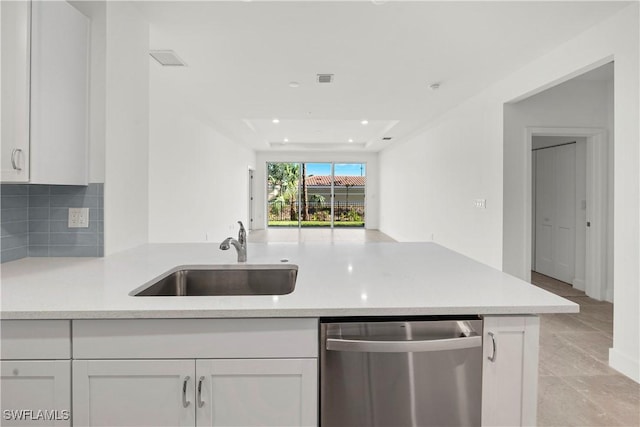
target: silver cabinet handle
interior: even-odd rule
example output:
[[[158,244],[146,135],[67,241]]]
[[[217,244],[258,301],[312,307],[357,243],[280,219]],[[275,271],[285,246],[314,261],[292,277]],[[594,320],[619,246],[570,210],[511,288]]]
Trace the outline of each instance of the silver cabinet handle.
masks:
[[[11,160],[12,166],[14,170],[20,171],[23,169],[18,165],[17,158],[19,153],[22,153],[22,149],[16,148],[15,147],[12,151],[11,156]]]
[[[489,361],[494,362],[495,362],[497,355],[497,346],[494,333],[490,332],[488,332],[488,334],[492,341],[492,355],[487,357]]]
[[[197,402],[199,408],[203,407],[205,403],[202,399],[202,385],[205,378],[204,376],[201,376],[199,379],[198,385]]]
[[[366,352],[376,353],[397,352],[403,353],[408,352],[424,352],[450,350],[470,348],[481,346],[482,342],[480,335],[468,337],[435,340],[413,341],[374,341],[328,338],[326,341],[326,349],[334,351],[343,351]]]
[[[182,403],[184,408],[187,408],[190,404],[191,402],[187,400],[187,384],[190,379],[190,376],[186,376],[184,379],[183,383],[182,398]]]

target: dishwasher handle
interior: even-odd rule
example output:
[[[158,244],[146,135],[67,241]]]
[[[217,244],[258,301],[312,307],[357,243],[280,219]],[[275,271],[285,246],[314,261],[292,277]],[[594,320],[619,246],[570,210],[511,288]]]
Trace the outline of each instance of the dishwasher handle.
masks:
[[[477,335],[475,336],[456,338],[432,340],[410,341],[377,341],[350,339],[326,338],[326,350],[333,351],[367,352],[372,353],[386,353],[393,352],[397,353],[442,351],[451,350],[464,349],[478,347],[482,346],[482,337]]]

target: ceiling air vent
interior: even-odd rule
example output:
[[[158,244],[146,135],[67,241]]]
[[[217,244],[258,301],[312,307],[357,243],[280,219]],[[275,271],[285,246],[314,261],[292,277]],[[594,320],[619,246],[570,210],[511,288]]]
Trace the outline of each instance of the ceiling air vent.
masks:
[[[176,55],[174,51],[170,50],[153,50],[149,52],[151,56],[163,66],[186,66],[186,64]]]
[[[332,83],[333,81],[333,74],[317,74],[317,82],[320,83]]]
[[[382,140],[385,141],[389,141],[393,138],[391,137],[383,137]]]

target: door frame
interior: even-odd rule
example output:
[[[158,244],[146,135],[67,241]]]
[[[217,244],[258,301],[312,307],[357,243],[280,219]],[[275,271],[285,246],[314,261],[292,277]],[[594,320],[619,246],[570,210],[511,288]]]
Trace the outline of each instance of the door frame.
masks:
[[[254,228],[254,216],[255,208],[254,203],[255,199],[254,190],[255,192],[254,182],[255,172],[254,168],[250,167],[248,169],[248,219],[247,230],[252,231]]]
[[[587,164],[586,169],[587,219],[591,225],[587,230],[586,239],[585,284],[585,293],[592,298],[599,300],[607,299],[607,212],[607,183],[608,175],[607,167],[608,141],[606,128],[592,128],[574,127],[570,128],[554,127],[525,127],[525,174],[526,178],[525,182],[524,193],[528,195],[525,199],[525,223],[527,232],[524,237],[525,249],[525,273],[530,276],[532,259],[533,225],[533,169],[532,140],[534,136],[559,136],[586,137]]]

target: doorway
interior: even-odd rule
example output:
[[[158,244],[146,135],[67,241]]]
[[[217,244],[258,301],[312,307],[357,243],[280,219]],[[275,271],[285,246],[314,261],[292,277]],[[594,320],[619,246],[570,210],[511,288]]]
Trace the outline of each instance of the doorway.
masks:
[[[532,271],[548,276],[569,284],[584,291],[585,280],[586,222],[586,138],[556,137],[546,137],[534,136],[532,144],[533,178],[533,225]]]
[[[288,227],[299,228],[304,227],[327,228],[364,228],[366,211],[366,163],[308,162],[267,162],[267,227]]]
[[[531,211],[530,229],[532,270],[568,283],[597,300],[607,299],[607,144],[605,129],[583,128],[527,128],[531,185]]]

